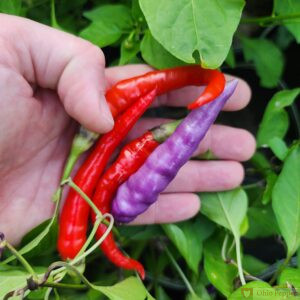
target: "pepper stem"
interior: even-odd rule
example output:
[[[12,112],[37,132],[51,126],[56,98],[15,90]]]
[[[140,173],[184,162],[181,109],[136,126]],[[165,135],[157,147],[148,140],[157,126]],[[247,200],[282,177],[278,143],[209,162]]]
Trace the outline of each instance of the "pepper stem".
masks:
[[[72,171],[75,165],[81,154],[88,150],[99,136],[99,134],[92,132],[88,130],[83,127],[81,127],[79,133],[75,135],[75,136],[72,143],[70,152],[66,162],[61,180],[61,182],[63,182],[69,178]],[[55,193],[53,197],[54,202],[59,201],[61,197],[62,193],[62,187],[60,186]]]
[[[151,130],[154,140],[158,142],[159,143],[163,143],[175,130],[180,123],[181,123],[182,119],[168,123],[152,128]]]

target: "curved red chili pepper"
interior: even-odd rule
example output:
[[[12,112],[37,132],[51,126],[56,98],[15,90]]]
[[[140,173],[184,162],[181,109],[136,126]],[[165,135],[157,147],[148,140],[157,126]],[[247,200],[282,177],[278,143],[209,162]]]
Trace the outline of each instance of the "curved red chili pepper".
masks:
[[[120,153],[119,157],[117,159],[104,174],[99,181],[94,195],[92,199],[94,203],[103,214],[110,212],[111,201],[113,198],[119,185],[128,179],[128,177],[136,171],[144,162],[152,151],[157,147],[159,143],[155,141],[151,132],[146,132],[144,135],[133,141],[124,147]],[[113,234],[110,232],[106,239],[101,243],[100,247],[107,258],[117,266],[126,269],[135,269],[143,280],[145,276],[145,272],[143,266],[138,262],[124,255],[118,248],[113,238]],[[96,238],[100,239],[107,229],[107,225],[100,224],[96,233]],[[95,222],[95,214],[92,213],[93,222]]]
[[[116,120],[114,128],[108,133],[102,136],[98,141],[94,149],[79,170],[74,179],[74,181],[82,190],[86,194],[91,197],[98,180],[112,153],[121,142],[136,122],[146,110],[155,98],[156,90],[152,91],[137,101],[129,108]],[[70,189],[61,213],[58,240],[58,251],[63,259],[74,258],[85,243],[89,211],[89,206],[83,198],[74,190]]]
[[[113,115],[115,115],[142,96],[146,94],[154,88],[157,88],[157,96],[179,88],[190,85],[207,85],[203,92],[198,99],[189,105],[188,108],[196,108],[211,101],[221,94],[225,86],[225,77],[220,71],[216,70],[204,69],[197,65],[192,65],[188,66],[185,66],[162,70],[158,70],[128,79],[123,80],[114,85],[111,89],[107,91],[106,96]]]

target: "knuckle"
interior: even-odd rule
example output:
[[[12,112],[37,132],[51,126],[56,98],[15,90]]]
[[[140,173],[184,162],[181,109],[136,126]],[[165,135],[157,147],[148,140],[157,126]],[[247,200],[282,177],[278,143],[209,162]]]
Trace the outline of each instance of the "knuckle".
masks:
[[[84,41],[83,49],[80,50],[86,55],[89,56],[93,59],[94,59],[102,65],[105,65],[105,57],[103,51],[97,46],[87,41]]]

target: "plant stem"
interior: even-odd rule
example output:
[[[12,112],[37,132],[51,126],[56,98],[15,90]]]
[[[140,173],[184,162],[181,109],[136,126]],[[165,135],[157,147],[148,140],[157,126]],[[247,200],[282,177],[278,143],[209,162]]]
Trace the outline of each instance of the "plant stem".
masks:
[[[276,272],[274,274],[269,283],[270,283],[270,285],[274,284],[277,278],[281,273],[288,265],[290,261],[291,257],[289,254],[286,259],[284,261],[278,268]]]
[[[69,178],[74,167],[81,154],[88,150],[93,144],[99,136],[99,134],[89,131],[83,127],[80,127],[80,130],[78,134],[76,134],[74,138],[72,143],[70,152],[66,162],[61,180],[61,182],[63,182]],[[55,193],[53,197],[55,201],[60,200],[62,193],[62,189],[60,186]]]
[[[268,34],[269,35],[274,29],[275,28],[277,27],[275,25],[271,25],[273,26],[270,26],[264,29],[262,33],[260,34],[259,38],[262,39],[266,38]]]
[[[242,186],[243,190],[244,188],[245,190],[254,188],[259,187],[264,187],[265,185],[265,179],[261,179],[263,180],[260,180],[256,182],[250,184],[244,185]]]
[[[80,251],[77,255],[71,262],[70,264],[73,265],[75,264],[84,258],[97,248],[104,240],[112,229],[114,222],[113,216],[109,214],[105,214],[103,215],[97,207],[87,195],[73,182],[71,178],[69,178],[65,181],[61,183],[63,184],[68,183],[68,185],[72,188],[91,206],[94,211],[96,215],[96,221],[93,227],[93,229],[87,240]],[[108,227],[103,235],[88,251],[84,252],[92,240],[101,222],[105,223]],[[106,218],[107,218],[111,219],[110,220],[109,224],[106,219]]]
[[[31,274],[35,281],[36,280],[39,278],[31,266],[23,256],[12,246],[9,242],[5,241],[5,245],[12,253],[20,262],[28,272],[29,273]]]
[[[167,247],[165,247],[165,250],[167,255],[171,261],[173,265],[184,282],[187,288],[192,295],[196,295],[196,294],[190,283],[185,275],[178,264],[177,263],[170,251],[169,251]]]
[[[84,290],[88,288],[86,285],[76,284],[71,284],[59,283],[47,282],[43,284],[44,287],[59,288],[73,289],[80,290]]]
[[[87,256],[97,248],[99,247],[99,246],[104,240],[110,232],[112,229],[114,222],[113,216],[109,214],[105,214],[104,213],[103,218],[109,218],[110,220],[110,222],[105,232],[97,242],[89,249],[80,256],[75,258],[70,263],[70,265],[74,265],[80,261]]]
[[[101,218],[103,218],[103,216],[99,209],[97,207],[87,195],[77,186],[71,178],[68,178],[61,183],[63,184],[67,184],[77,192],[91,207],[95,213],[95,214]]]
[[[221,254],[222,259],[226,262],[227,261],[227,257],[226,252],[228,242],[229,236],[230,235],[226,234],[222,245]]]
[[[83,246],[78,253],[75,258],[81,256],[87,248],[91,242],[98,228],[98,227],[103,219],[103,215],[102,214],[96,206],[88,196],[73,182],[71,178],[70,178],[65,181],[66,182],[67,182],[69,186],[75,190],[92,208],[96,215],[96,222],[95,222],[92,230],[88,238]]]
[[[176,280],[176,279],[160,276],[153,275],[149,272],[147,272],[146,277],[146,279],[151,281],[155,281],[161,285],[171,289],[178,290],[185,290],[187,289],[185,284],[181,281]]]
[[[281,21],[297,19],[298,18],[300,18],[300,13],[294,13],[296,14],[291,14],[275,16],[270,16],[251,18],[242,18],[241,21],[242,24],[263,24]]]
[[[258,276],[260,279],[265,280],[271,277],[276,271],[279,267],[285,260],[286,259],[281,259],[283,260],[278,261],[275,263],[271,265]],[[293,267],[297,267],[297,257],[292,257],[288,265],[289,266]]]
[[[240,250],[240,241],[239,237],[234,234],[234,236],[236,247],[236,253],[237,261],[238,271],[241,283],[243,284],[241,285],[245,285],[246,283],[244,276],[242,265]]]
[[[257,277],[253,276],[248,272],[245,270],[243,270],[243,272],[249,279],[257,281],[261,281],[261,279]],[[229,263],[233,265],[238,268],[238,264],[232,259],[230,259]]]

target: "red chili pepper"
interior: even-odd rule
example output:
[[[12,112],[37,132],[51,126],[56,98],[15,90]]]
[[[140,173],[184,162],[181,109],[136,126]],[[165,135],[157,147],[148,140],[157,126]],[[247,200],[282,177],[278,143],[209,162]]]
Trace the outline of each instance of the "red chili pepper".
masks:
[[[191,65],[149,72],[145,74],[121,81],[115,85],[105,93],[113,115],[117,115],[118,112],[121,111],[142,96],[150,92],[153,88],[157,88],[157,95],[160,95],[175,89],[190,85],[207,85],[203,92],[197,100],[188,106],[189,109],[193,109],[211,101],[221,94],[225,86],[225,77],[220,71],[216,70],[204,69],[197,65]]]
[[[102,214],[110,212],[110,203],[119,185],[125,181],[129,176],[131,174],[135,172],[143,163],[152,151],[157,147],[158,143],[154,140],[151,132],[148,132],[141,137],[127,145],[121,152],[118,158],[111,167],[107,170],[98,183],[96,191],[92,200],[101,212]],[[101,243],[100,247],[107,258],[117,266],[126,269],[132,269],[137,271],[143,280],[145,276],[145,272],[143,266],[138,262],[124,255],[118,248],[113,238],[113,234],[109,233],[105,240]],[[100,224],[96,233],[96,238],[100,239],[107,229],[107,225]],[[93,221],[95,221],[95,214],[93,214]]]
[[[98,182],[96,190],[92,200],[101,212],[103,214],[110,212],[111,202],[120,184],[124,182],[134,173],[135,173],[157,146],[173,133],[180,121],[176,121],[171,123],[162,125],[144,133],[142,136],[134,140],[125,146],[121,151],[118,157],[115,161],[103,175]],[[126,269],[132,269],[137,271],[140,275],[142,279],[144,279],[145,273],[143,266],[138,262],[124,255],[118,248],[113,238],[113,234],[110,232],[106,239],[101,243],[100,247],[107,258],[117,266]],[[107,229],[106,225],[100,224],[96,233],[96,238],[100,239]],[[95,214],[92,213],[93,222],[95,222]]]
[[[98,141],[94,149],[79,170],[73,181],[90,197],[91,197],[98,180],[111,155],[137,121],[146,110],[155,98],[156,92],[157,91],[153,90],[137,101],[130,107],[116,120],[114,128],[108,133],[102,136]],[[89,206],[83,198],[74,190],[70,189],[61,213],[60,222],[58,242],[58,251],[63,259],[74,258],[85,243],[89,211]]]

